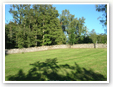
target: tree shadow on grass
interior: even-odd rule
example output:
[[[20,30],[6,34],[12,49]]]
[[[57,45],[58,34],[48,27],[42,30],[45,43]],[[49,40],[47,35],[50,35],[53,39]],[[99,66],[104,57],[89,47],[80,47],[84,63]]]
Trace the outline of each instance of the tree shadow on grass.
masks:
[[[52,59],[48,59],[44,62],[40,62],[40,61],[33,63],[35,64],[29,64],[33,66],[34,67],[30,69],[27,74],[25,74],[22,69],[20,70],[19,71],[16,75],[12,75],[8,76],[8,80],[13,81],[107,81],[107,77],[106,79],[102,74],[97,73],[90,69],[91,70],[88,70],[84,68],[81,68],[76,62],[74,66],[71,66],[67,64],[61,65],[56,64],[58,63],[56,58]]]

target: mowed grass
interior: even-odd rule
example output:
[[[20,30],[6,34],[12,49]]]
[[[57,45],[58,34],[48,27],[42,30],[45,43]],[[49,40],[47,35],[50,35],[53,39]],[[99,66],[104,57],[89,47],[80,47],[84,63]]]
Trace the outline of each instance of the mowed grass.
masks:
[[[48,59],[52,59],[57,58],[58,65],[63,65],[68,64],[70,66],[75,66],[75,62],[76,63],[80,66],[78,67],[84,68],[88,70],[92,70],[96,73],[98,73],[102,75],[106,78],[107,78],[107,49],[73,49],[69,48],[71,49],[60,49],[50,50],[34,52],[25,53],[15,54],[6,55],[5,58],[5,78],[6,82],[8,79],[9,81],[8,76],[12,76],[17,74],[18,73],[20,69],[24,71],[23,72],[27,75],[27,74],[29,71],[33,66],[29,64],[33,64],[38,61],[43,62],[47,60]]]

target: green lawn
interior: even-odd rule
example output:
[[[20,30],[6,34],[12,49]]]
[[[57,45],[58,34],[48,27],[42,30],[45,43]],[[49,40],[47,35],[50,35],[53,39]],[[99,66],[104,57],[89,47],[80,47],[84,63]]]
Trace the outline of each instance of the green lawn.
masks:
[[[41,81],[45,80],[52,81],[65,81],[63,80],[70,81],[100,81],[107,80],[107,49],[54,49],[56,50],[52,50],[42,51],[17,54],[13,54],[7,55],[5,57],[5,80],[18,81],[28,81],[37,80]]]

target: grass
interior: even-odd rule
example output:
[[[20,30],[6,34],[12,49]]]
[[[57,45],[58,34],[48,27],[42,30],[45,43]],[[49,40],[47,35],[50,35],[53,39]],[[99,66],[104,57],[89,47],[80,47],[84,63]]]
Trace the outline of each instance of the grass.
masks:
[[[33,52],[17,54],[13,54],[7,55],[5,57],[5,81],[12,80],[12,81],[17,80],[21,81],[25,80],[29,81],[34,80],[56,80],[66,80],[71,81],[69,80],[76,81],[91,81],[89,80],[96,81],[107,80],[107,49],[54,49],[56,50],[52,50]]]

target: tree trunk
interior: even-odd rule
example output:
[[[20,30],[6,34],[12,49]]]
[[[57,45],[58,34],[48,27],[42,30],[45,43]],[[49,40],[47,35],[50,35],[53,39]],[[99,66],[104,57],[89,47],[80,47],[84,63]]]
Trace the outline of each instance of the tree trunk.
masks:
[[[94,48],[98,48],[95,46],[98,44],[94,43]]]

